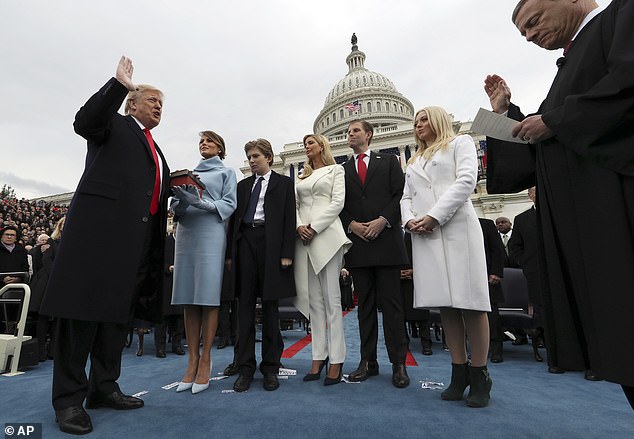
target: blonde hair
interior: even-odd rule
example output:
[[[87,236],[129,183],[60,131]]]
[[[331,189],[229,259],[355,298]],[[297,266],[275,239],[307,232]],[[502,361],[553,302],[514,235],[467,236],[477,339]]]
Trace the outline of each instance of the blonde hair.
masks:
[[[144,94],[149,91],[154,91],[158,92],[162,100],[164,97],[162,91],[155,87],[151,85],[145,84],[138,84],[136,90],[129,91],[125,104],[124,111],[125,115],[129,114],[131,106],[131,102],[141,99]]]
[[[57,241],[58,240],[62,237],[62,234],[64,226],[65,220],[65,216],[64,216],[57,222],[53,232],[51,233],[50,238]]]
[[[417,112],[414,119],[414,128],[416,125],[416,121],[420,113],[425,112],[427,116],[431,130],[436,136],[432,143],[428,144],[424,141],[418,138],[414,129],[414,137],[418,147],[417,152],[409,159],[408,164],[413,163],[417,158],[421,156],[428,161],[437,151],[447,149],[450,141],[455,138],[455,133],[453,129],[451,117],[442,107],[434,106],[430,106],[422,109]]]
[[[336,163],[333,157],[329,143],[326,137],[322,135],[316,134],[306,134],[303,139],[303,144],[305,145],[307,139],[312,137],[322,148],[320,155],[322,161],[324,165],[332,165],[336,164]],[[298,177],[302,179],[306,178],[312,174],[314,165],[312,161],[313,160],[309,160],[304,163],[302,174]]]

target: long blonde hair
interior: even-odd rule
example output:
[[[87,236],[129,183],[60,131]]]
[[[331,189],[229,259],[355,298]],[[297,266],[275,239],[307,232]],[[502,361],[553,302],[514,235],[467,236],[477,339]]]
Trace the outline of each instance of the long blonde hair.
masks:
[[[449,142],[455,138],[455,133],[453,129],[451,117],[443,107],[434,106],[430,106],[422,109],[417,112],[414,119],[414,128],[419,115],[424,111],[427,116],[431,130],[437,136],[430,145],[418,138],[415,128],[414,131],[414,137],[418,147],[417,152],[409,159],[408,164],[413,163],[417,158],[421,156],[428,161],[437,151],[447,149]]]
[[[307,139],[311,137],[322,147],[321,154],[321,159],[325,166],[332,165],[336,164],[336,163],[333,157],[329,143],[326,137],[322,135],[314,134],[306,134],[303,139],[303,144],[305,145]],[[302,179],[306,178],[312,174],[314,165],[312,161],[313,160],[309,160],[304,163],[302,174],[298,177]]]
[[[64,216],[57,222],[53,232],[50,234],[51,239],[58,241],[57,240],[61,239],[65,222],[65,216]]]

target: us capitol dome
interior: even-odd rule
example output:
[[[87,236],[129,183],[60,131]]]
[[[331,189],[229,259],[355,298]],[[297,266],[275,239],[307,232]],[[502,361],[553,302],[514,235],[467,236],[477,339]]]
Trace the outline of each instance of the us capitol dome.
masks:
[[[334,85],[326,97],[323,108],[315,120],[313,127],[313,132],[324,135],[328,137],[341,135],[345,135],[349,121],[353,119],[363,118],[377,128],[395,125],[399,123],[411,123],[415,113],[414,107],[408,99],[398,92],[392,81],[384,75],[366,69],[364,64],[366,57],[365,53],[359,50],[357,44],[357,38],[354,33],[351,40],[352,50],[345,60],[348,67],[348,74]]]

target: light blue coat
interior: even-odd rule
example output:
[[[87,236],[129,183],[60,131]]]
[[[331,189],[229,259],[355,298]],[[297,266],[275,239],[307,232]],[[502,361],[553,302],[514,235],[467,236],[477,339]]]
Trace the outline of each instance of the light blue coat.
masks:
[[[203,199],[211,202],[211,208],[199,208],[188,205],[185,210],[177,208],[180,201],[176,200],[171,206],[179,215],[176,237],[172,304],[189,305],[219,306],[221,293],[226,244],[226,220],[230,218],[237,206],[236,195],[236,177],[233,170],[226,167],[217,156],[200,162],[194,170],[206,187],[202,194]]]

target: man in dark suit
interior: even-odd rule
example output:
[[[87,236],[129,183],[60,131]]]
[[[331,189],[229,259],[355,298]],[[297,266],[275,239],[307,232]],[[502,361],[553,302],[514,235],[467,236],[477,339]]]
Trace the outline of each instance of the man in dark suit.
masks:
[[[541,273],[543,273],[543,302],[547,328],[553,328],[549,336],[556,365],[566,369],[583,369],[588,367],[609,381],[621,384],[634,409],[634,338],[629,336],[634,330],[631,315],[634,304],[634,152],[634,133],[631,122],[634,118],[634,81],[632,55],[634,44],[634,2],[627,0],[613,0],[602,12],[594,0],[561,1],[523,0],[515,8],[512,19],[519,31],[528,40],[548,50],[564,48],[564,56],[557,61],[559,69],[548,94],[535,115],[524,117],[518,107],[510,103],[511,93],[505,81],[495,74],[485,78],[485,87],[494,111],[520,121],[511,134],[526,141],[529,145],[490,141],[488,145],[488,193],[515,192],[536,185]]]
[[[279,327],[278,299],[296,296],[292,266],[295,248],[296,221],[294,188],[292,180],[288,177],[280,175],[270,169],[273,159],[273,151],[270,143],[263,138],[246,143],[245,150],[253,175],[239,182],[237,188],[237,208],[232,218],[232,240],[231,261],[233,279],[238,300],[238,336],[234,351],[234,362],[239,371],[239,376],[233,387],[236,392],[243,392],[249,389],[256,369],[255,342],[255,310],[257,297],[262,299],[262,360],[259,367],[264,377],[263,386],[265,390],[274,391],[280,386],[277,378],[283,346],[283,342]]]
[[[400,269],[407,261],[400,225],[400,204],[404,183],[404,177],[395,155],[371,153],[369,147],[373,134],[373,126],[366,121],[358,120],[350,123],[348,127],[348,142],[355,155],[344,165],[345,173],[346,195],[345,204],[340,216],[343,225],[354,245],[346,255],[346,267],[350,270],[359,299],[358,317],[361,342],[361,360],[357,369],[349,375],[349,380],[356,382],[378,374],[377,351],[378,326],[377,305],[382,311],[386,346],[393,369],[392,380],[393,385],[400,388],[407,387],[409,383],[405,362],[407,351],[407,340],[405,330],[402,297],[400,293]]]
[[[132,83],[132,61],[122,56],[114,78],[110,79],[77,113],[74,124],[75,131],[87,140],[86,166],[68,211],[63,239],[60,243],[41,308],[41,314],[59,317],[55,344],[52,400],[60,430],[75,434],[85,434],[92,430],[91,419],[81,406],[86,398],[86,408],[136,409],[143,406],[143,400],[122,394],[117,382],[120,373],[121,355],[128,331],[128,322],[134,317],[159,322],[163,250],[166,226],[169,168],[160,150],[148,131],[160,124],[163,94],[154,87]],[[86,379],[85,368],[89,353],[91,358],[90,379]],[[125,242],[112,238],[112,233],[125,233]],[[126,97],[125,116],[116,113]],[[97,234],[93,230],[111,231]]]
[[[503,335],[502,326],[499,314],[498,304],[504,302],[504,296],[500,281],[503,276],[504,262],[506,255],[503,244],[499,237],[498,229],[493,221],[489,219],[479,218],[480,225],[483,233],[487,267],[488,282],[491,307],[491,312],[487,313],[489,321],[490,335],[490,346],[489,350],[492,363],[498,363],[503,362]]]

